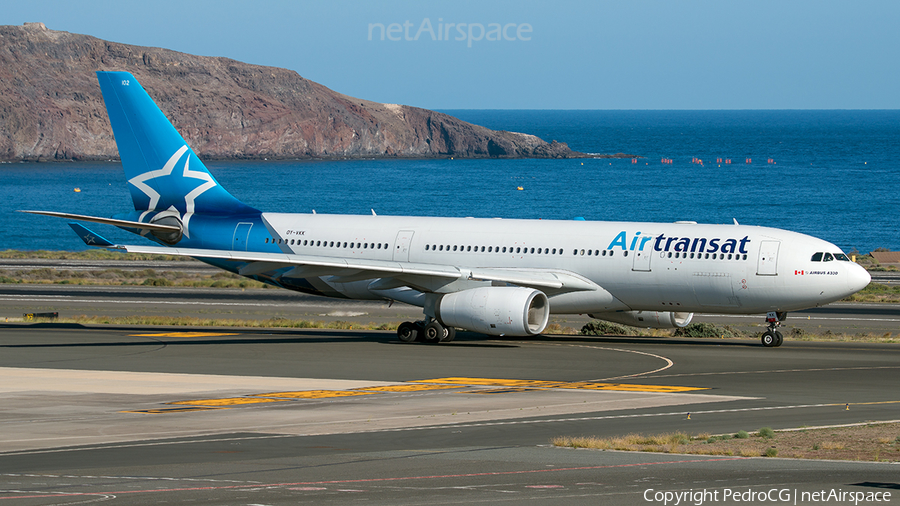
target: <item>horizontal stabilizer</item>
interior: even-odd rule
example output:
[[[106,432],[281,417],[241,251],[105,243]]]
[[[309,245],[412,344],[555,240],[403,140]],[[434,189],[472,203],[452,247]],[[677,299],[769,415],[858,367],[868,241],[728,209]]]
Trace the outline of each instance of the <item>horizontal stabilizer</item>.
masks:
[[[154,231],[177,232],[181,232],[181,228],[177,226],[139,222],[109,218],[97,217],[66,213],[47,211],[21,210],[19,212],[41,215],[51,216],[111,225],[122,227]]]
[[[106,239],[83,226],[77,223],[69,223],[69,225],[82,240],[89,246],[107,247],[114,246],[114,244]]]

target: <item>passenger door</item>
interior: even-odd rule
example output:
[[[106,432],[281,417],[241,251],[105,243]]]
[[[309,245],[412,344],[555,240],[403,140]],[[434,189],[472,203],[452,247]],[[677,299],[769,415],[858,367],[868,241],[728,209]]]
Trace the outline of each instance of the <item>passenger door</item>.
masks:
[[[407,230],[402,230],[397,235],[395,242],[393,254],[393,260],[407,262],[409,261],[409,252],[411,241],[415,231]]]
[[[780,245],[780,241],[762,241],[760,245],[757,274],[771,276],[777,275],[777,258]]]

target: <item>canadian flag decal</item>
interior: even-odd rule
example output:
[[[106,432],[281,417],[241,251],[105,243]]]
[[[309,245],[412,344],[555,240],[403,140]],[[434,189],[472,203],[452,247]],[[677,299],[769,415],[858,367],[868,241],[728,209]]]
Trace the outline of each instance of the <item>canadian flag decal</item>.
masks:
[[[795,275],[803,275],[805,274],[804,270],[795,270]]]

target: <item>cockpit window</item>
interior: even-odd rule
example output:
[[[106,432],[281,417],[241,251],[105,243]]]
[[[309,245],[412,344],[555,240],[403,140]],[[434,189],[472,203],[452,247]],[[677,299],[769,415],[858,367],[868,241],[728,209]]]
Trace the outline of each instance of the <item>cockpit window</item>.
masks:
[[[823,253],[821,252],[816,252],[818,253],[814,253],[811,259],[811,261],[816,262],[820,262],[822,259]]]
[[[850,261],[850,260],[845,254],[841,253],[835,253],[834,256],[836,260],[841,261]]]
[[[826,262],[828,262],[834,260],[834,258],[832,255],[832,254],[825,252],[827,253],[824,253],[823,261]]]

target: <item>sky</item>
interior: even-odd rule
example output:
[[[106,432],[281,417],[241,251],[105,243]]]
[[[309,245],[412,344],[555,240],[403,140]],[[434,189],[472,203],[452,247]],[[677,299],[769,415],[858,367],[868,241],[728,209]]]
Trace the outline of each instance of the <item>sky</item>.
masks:
[[[760,0],[749,1],[689,0],[568,1],[564,0],[390,1],[338,0],[319,1],[153,0],[84,1],[4,0],[0,15],[2,26],[41,21],[50,29],[90,35],[107,40],[286,68],[339,92],[364,99],[438,109],[900,109],[900,1]]]

